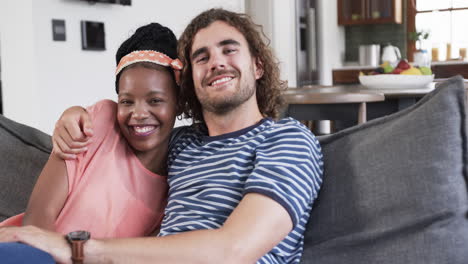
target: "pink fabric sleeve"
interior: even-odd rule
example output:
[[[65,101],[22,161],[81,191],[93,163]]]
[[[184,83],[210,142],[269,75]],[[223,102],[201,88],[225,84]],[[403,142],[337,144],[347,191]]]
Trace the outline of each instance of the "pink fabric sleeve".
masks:
[[[0,227],[13,226],[22,226],[22,221],[24,217],[24,213],[21,213],[19,214],[6,219],[2,222],[0,222]]]
[[[89,162],[92,158],[106,136],[110,129],[119,129],[116,121],[117,109],[117,103],[111,100],[102,100],[91,106],[87,107],[87,111],[89,114],[93,124],[93,130],[94,134],[92,138],[92,142],[88,145],[88,150],[81,154],[77,155],[77,159],[73,160],[65,160],[67,169],[68,179],[68,194],[70,194],[74,187],[79,182],[82,175]]]

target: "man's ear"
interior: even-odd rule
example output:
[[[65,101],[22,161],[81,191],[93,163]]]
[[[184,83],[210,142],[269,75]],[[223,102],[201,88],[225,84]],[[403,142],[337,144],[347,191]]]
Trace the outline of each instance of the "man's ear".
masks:
[[[262,78],[263,74],[264,74],[264,70],[263,63],[260,59],[256,58],[255,59],[255,79],[257,80],[261,78]]]

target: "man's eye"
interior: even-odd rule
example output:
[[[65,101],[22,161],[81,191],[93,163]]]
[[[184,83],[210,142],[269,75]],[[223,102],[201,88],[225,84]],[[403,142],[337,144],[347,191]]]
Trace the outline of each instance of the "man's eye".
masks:
[[[197,63],[201,63],[207,61],[208,57],[206,56],[202,56],[204,57],[201,57],[197,59],[196,60]]]
[[[225,52],[228,54],[230,54],[236,52],[236,49],[227,49]]]

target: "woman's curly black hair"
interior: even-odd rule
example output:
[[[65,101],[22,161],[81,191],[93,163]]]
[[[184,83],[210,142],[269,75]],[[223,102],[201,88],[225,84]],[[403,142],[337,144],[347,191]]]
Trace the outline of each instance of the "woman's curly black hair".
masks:
[[[133,35],[122,43],[116,53],[116,65],[118,65],[119,61],[126,55],[134,51],[141,50],[154,50],[165,54],[173,59],[177,59],[177,39],[173,32],[168,28],[158,23],[151,23],[137,29]],[[119,90],[118,83],[122,72],[129,68],[140,66],[147,68],[153,68],[159,70],[163,68],[171,72],[174,78],[173,70],[167,67],[162,67],[154,63],[141,62],[128,66],[116,76],[115,86],[117,94]]]

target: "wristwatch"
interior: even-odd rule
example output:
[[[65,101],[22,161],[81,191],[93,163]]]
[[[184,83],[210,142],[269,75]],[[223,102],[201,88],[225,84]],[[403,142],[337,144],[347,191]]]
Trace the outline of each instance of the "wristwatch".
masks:
[[[73,264],[82,264],[84,259],[84,252],[83,247],[85,242],[90,239],[91,234],[89,232],[79,230],[81,231],[76,231],[68,233],[66,236],[67,241],[68,241],[71,246],[72,251],[72,255],[71,257]]]

